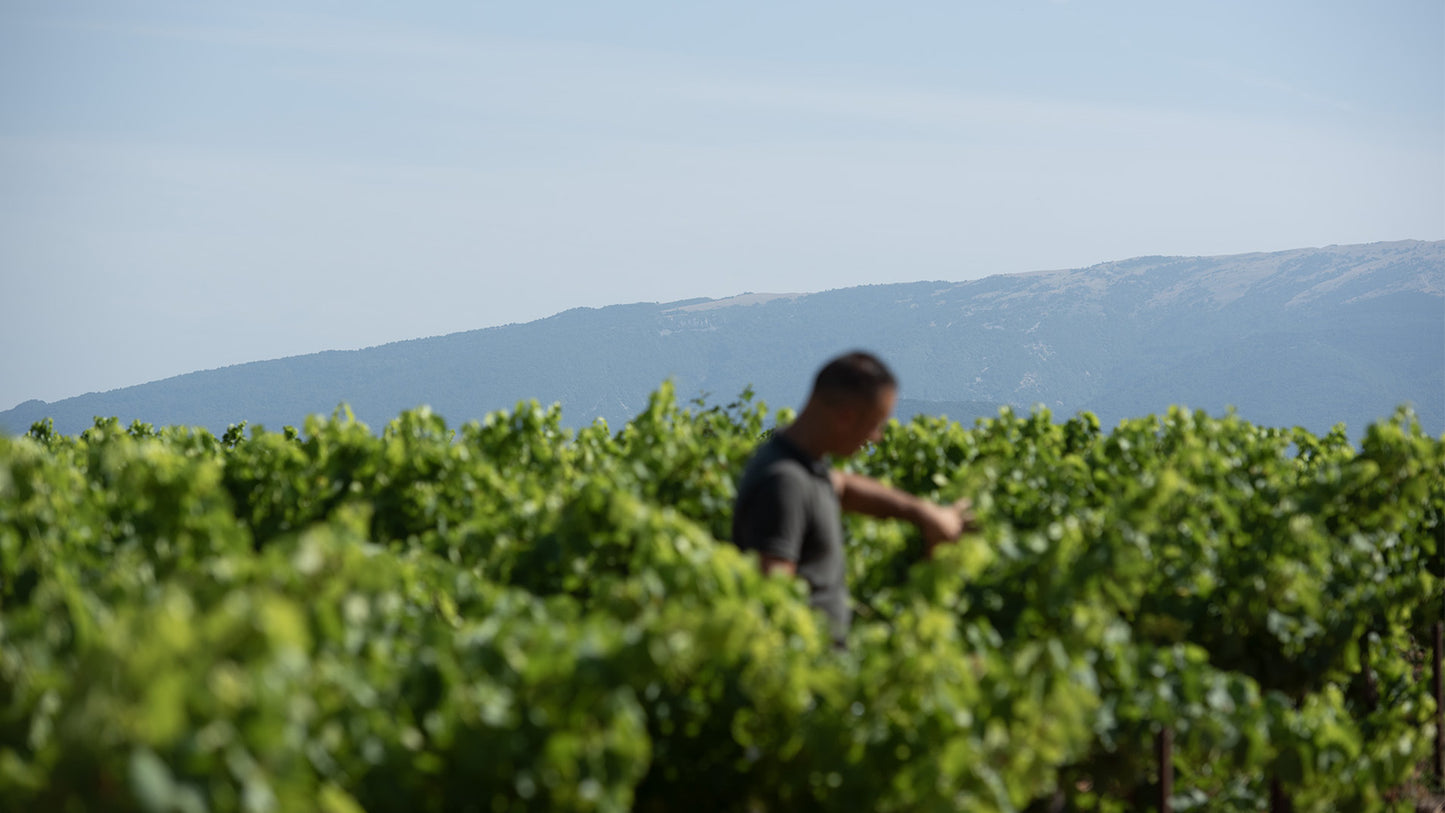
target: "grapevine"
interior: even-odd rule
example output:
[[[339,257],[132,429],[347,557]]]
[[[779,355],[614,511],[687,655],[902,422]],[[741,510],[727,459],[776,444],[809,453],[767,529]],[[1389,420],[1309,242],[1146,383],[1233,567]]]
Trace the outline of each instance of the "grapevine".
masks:
[[[74,437],[43,423],[0,444],[0,808],[143,811],[665,811],[699,803],[720,810],[1088,810],[1146,810],[1160,775],[1153,742],[1163,728],[1174,732],[1174,810],[1259,810],[1275,784],[1288,790],[1296,810],[1405,810],[1434,737],[1435,710],[1418,654],[1440,612],[1445,539],[1445,440],[1424,435],[1407,410],[1365,429],[1356,448],[1341,427],[1323,436],[1176,408],[1105,429],[1092,417],[1004,411],[971,427],[927,416],[888,426],[881,441],[841,464],[939,502],[972,497],[982,530],[928,556],[913,530],[896,523],[850,518],[849,577],[859,604],[847,649],[838,652],[795,581],[769,576],[727,541],[736,476],[761,437],[790,418],[744,396],[727,406],[680,405],[666,383],[628,426],[563,429],[560,410],[528,402],[455,428],[426,408],[405,412],[375,433],[344,410],[275,432],[240,425],[223,434],[103,419]]]

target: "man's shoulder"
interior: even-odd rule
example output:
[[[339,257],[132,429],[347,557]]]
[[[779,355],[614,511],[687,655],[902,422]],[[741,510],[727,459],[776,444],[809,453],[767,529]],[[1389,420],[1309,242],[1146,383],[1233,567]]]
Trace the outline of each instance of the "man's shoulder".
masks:
[[[745,479],[750,476],[771,475],[777,472],[795,472],[806,474],[809,470],[807,463],[799,454],[794,446],[781,436],[775,434],[755,449],[744,470]]]
[[[818,479],[826,479],[826,470],[801,455],[794,446],[778,436],[774,436],[757,449],[744,470],[739,486],[740,492],[757,488],[780,489],[801,489],[815,486]]]
[[[802,485],[807,483],[816,476],[800,462],[784,457],[770,457],[765,459],[754,459],[745,470],[742,480],[744,487],[748,485],[779,484],[793,484]]]

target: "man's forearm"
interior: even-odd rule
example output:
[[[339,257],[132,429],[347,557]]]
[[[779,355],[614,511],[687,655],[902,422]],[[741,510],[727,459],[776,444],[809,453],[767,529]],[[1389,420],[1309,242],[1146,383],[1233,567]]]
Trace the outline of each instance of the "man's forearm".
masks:
[[[790,576],[796,575],[797,569],[797,563],[794,561],[766,554],[760,556],[760,567],[765,575],[770,575],[777,572]]]
[[[924,506],[924,501],[910,494],[893,488],[866,476],[849,472],[835,472],[835,485],[838,490],[841,507],[846,511],[858,513],[880,518],[900,519],[916,523],[920,521]]]
[[[918,526],[927,542],[930,554],[937,543],[955,540],[974,523],[967,499],[947,506],[939,505],[891,487],[865,476],[847,472],[833,471],[832,476],[842,509],[875,517],[906,520]]]

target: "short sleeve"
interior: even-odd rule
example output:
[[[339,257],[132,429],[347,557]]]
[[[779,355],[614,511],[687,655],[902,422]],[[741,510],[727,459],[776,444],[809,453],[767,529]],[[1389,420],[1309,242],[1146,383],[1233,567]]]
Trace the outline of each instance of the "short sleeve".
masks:
[[[794,562],[799,561],[806,532],[808,491],[801,472],[795,473],[786,468],[770,472],[755,483],[739,506],[734,540],[740,547],[773,557]]]

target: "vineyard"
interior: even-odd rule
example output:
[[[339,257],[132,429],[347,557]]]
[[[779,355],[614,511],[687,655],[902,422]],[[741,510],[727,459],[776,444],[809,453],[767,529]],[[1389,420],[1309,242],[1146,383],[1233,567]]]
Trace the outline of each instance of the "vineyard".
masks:
[[[1418,794],[1437,788],[1430,644],[1441,615],[1445,549],[1445,440],[1424,435],[1405,410],[1349,439],[1342,427],[1324,436],[1178,409],[1105,428],[1090,416],[1002,413],[973,427],[919,417],[841,465],[941,501],[973,497],[982,530],[925,558],[923,542],[907,524],[849,518],[850,581],[857,608],[848,648],[838,651],[795,580],[761,575],[756,563],[727,542],[735,480],[760,437],[788,418],[744,397],[729,405],[679,404],[666,384],[627,426],[562,430],[559,411],[529,404],[454,428],[426,409],[403,413],[378,433],[341,411],[280,432],[235,427],[219,437],[200,429],[101,421],[74,437],[37,423],[26,437],[0,437],[0,809],[20,811],[479,811],[1128,811],[1154,808],[1162,784],[1173,811],[1412,810]],[[1166,768],[1156,747],[1165,731],[1173,744]]]

